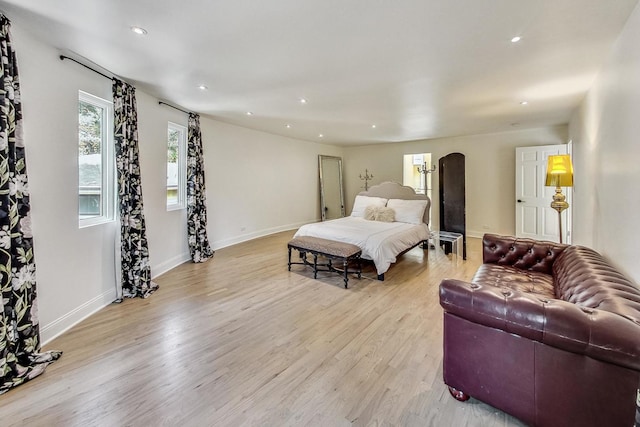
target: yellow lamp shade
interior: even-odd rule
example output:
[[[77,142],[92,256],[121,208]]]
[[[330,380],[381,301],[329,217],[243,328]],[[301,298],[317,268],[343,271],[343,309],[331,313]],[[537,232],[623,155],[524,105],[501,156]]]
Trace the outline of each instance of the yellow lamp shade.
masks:
[[[569,187],[573,186],[573,168],[570,157],[569,155],[549,155],[548,160],[545,186],[562,187]]]

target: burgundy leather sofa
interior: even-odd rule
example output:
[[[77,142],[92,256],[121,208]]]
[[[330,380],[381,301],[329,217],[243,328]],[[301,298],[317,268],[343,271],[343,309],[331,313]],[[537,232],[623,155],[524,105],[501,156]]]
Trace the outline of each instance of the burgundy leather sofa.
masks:
[[[488,234],[483,237],[483,263],[470,283],[446,278],[440,284],[440,302],[444,310],[444,381],[456,399],[465,400],[470,396],[487,403],[533,426],[633,426],[636,409],[636,392],[640,384],[640,288],[628,280],[595,251],[584,247]]]

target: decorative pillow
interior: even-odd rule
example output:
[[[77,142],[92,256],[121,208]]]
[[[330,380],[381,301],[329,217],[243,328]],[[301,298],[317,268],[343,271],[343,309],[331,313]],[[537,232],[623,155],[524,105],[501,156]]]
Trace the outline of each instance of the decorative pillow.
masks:
[[[383,207],[387,204],[387,199],[378,197],[373,197],[367,196],[357,195],[355,199],[354,204],[351,215],[353,217],[364,217],[364,211],[368,205],[369,206]]]
[[[363,217],[365,220],[369,220],[371,221],[375,220],[376,215],[379,208],[379,207],[372,205],[370,205],[365,208]]]
[[[395,213],[395,221],[413,224],[423,224],[423,218],[428,202],[427,200],[413,200],[391,199],[387,202],[387,207],[394,209]]]
[[[387,222],[394,222],[395,220],[395,210],[389,207],[384,207],[382,208],[378,208],[378,210],[377,214],[375,218],[376,221]]]
[[[395,216],[395,212],[393,209],[386,207],[381,207],[370,205],[365,208],[364,215],[364,219],[368,220],[372,220],[384,222],[394,222]]]

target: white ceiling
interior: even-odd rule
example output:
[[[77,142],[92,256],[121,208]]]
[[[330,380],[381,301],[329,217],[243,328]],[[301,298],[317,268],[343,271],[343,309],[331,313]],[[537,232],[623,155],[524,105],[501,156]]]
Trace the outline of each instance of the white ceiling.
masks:
[[[529,128],[565,123],[585,94],[638,0],[191,0],[0,0],[0,9],[13,21],[62,51],[73,51],[160,99],[225,122],[305,140],[346,145],[401,141]],[[149,33],[140,37],[129,30],[131,26],[144,27]],[[510,41],[515,35],[523,37],[517,44]],[[205,92],[197,88],[201,83],[209,87]]]

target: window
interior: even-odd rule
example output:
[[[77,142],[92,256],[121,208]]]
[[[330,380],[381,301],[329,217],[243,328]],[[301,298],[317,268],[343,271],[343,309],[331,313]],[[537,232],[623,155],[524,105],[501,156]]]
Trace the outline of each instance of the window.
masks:
[[[80,91],[78,107],[78,134],[79,138],[78,155],[78,171],[79,175],[78,202],[79,226],[82,227],[99,224],[113,220],[114,214],[114,186],[113,136],[112,124],[112,103],[84,92]]]
[[[168,127],[167,160],[167,210],[171,210],[182,209],[186,207],[186,145],[187,129],[183,126],[169,122]]]

